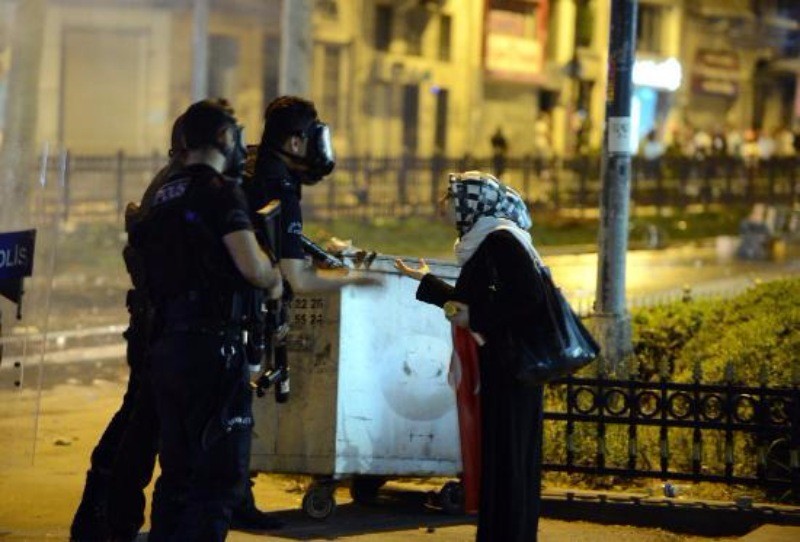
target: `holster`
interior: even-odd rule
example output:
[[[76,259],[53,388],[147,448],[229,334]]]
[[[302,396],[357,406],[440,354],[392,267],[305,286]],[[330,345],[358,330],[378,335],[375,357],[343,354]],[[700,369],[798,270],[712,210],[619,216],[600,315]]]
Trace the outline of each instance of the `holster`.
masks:
[[[234,431],[250,431],[253,424],[249,395],[246,399],[242,394],[250,394],[249,381],[245,375],[246,357],[244,353],[244,345],[241,339],[241,332],[228,331],[225,335],[220,352],[223,371],[218,392],[218,399],[217,406],[206,423],[201,435],[201,444],[204,449],[209,449],[221,438]]]

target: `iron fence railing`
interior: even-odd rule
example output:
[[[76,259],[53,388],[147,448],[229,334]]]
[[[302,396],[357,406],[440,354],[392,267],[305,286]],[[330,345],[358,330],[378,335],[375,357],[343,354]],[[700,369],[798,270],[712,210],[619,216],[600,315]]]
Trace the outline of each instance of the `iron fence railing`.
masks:
[[[417,157],[413,156],[382,158],[365,156],[340,158],[333,174],[324,183],[305,191],[303,201],[305,216],[316,219],[430,216],[434,214],[438,198],[446,183],[446,172],[471,169],[494,171],[496,163],[492,158]],[[657,161],[635,159],[631,187],[634,214],[642,206],[661,208],[717,204],[751,204],[757,201],[775,204],[795,204],[800,196],[800,159],[794,157],[755,161],[724,157],[696,160],[683,157],[665,157]],[[128,201],[137,201],[156,171],[167,162],[164,155],[132,156],[120,151],[114,155],[98,156],[67,155],[65,214],[71,218],[93,217],[118,218]],[[557,209],[588,209],[597,207],[600,193],[600,156],[543,159],[527,156],[503,160],[502,180],[521,192],[531,204]],[[53,160],[50,167],[57,168],[57,162]]]
[[[779,387],[768,384],[766,374],[759,384],[747,385],[733,379],[732,363],[725,371],[725,382],[702,383],[698,360],[694,381],[687,383],[673,382],[666,365],[656,379],[614,378],[600,372],[594,377],[569,377],[547,387],[545,419],[547,440],[544,467],[546,471],[599,476],[615,476],[627,478],[651,478],[672,481],[707,482],[761,487],[777,498],[800,498],[800,382],[796,378],[791,386]]]

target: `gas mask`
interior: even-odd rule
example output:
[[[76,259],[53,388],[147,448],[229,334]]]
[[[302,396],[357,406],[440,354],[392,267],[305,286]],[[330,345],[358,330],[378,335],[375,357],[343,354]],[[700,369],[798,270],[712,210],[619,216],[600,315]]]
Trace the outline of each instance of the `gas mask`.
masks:
[[[247,158],[247,148],[244,138],[244,129],[241,125],[233,124],[233,144],[227,148],[219,148],[226,159],[226,168],[223,173],[227,176],[232,177],[239,178],[243,175]]]
[[[335,166],[335,158],[329,126],[322,122],[315,120],[305,131],[303,135],[307,141],[305,156],[298,156],[285,153],[291,157],[293,161],[304,166],[302,170],[296,172],[304,185],[313,185],[332,172]]]

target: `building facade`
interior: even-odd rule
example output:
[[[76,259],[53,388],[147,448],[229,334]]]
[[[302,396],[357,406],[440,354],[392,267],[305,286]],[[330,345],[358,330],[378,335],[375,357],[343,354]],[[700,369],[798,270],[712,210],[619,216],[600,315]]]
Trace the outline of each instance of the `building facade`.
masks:
[[[769,131],[792,124],[799,117],[794,105],[797,94],[798,52],[798,36],[800,32],[800,7],[796,2],[764,0],[756,3],[740,0],[704,0],[687,4],[685,20],[686,30],[682,51],[690,78],[682,89],[681,104],[686,122],[708,129],[721,124],[737,129],[753,129]]]
[[[509,156],[537,155],[565,156],[598,150],[602,145],[611,0],[315,0],[311,20],[313,41],[308,92],[334,130],[336,147],[341,156],[488,156],[492,151],[490,138],[499,128],[507,140]],[[172,119],[192,101],[194,12],[199,4],[207,5],[208,95],[229,97],[248,130],[248,140],[259,139],[264,105],[278,93],[282,0],[49,0],[39,84],[38,138],[84,154],[108,154],[121,149],[132,155],[165,150]],[[754,4],[745,0],[639,0],[633,117],[637,139],[654,128],[667,138],[674,128],[686,125],[711,129],[717,124],[772,129],[798,119],[798,12],[791,0],[765,0]],[[0,0],[0,101],[7,101],[2,80],[9,72],[8,34],[13,31],[13,0]]]

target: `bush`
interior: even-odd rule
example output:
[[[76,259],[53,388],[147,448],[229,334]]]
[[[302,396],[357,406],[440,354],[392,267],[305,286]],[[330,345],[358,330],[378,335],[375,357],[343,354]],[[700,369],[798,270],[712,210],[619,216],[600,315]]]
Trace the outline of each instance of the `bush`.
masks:
[[[666,363],[671,381],[690,382],[697,376],[705,383],[727,382],[729,378],[732,383],[750,385],[788,386],[792,384],[792,364],[796,363],[800,346],[800,279],[786,279],[758,285],[733,299],[685,303],[679,302],[639,311],[633,315],[634,352],[645,379],[659,373],[659,363]]]
[[[762,284],[731,300],[719,302],[698,331],[681,349],[674,377],[679,381],[691,380],[691,366],[694,360],[702,360],[703,381],[716,382],[726,381],[729,375],[733,383],[749,385],[763,384],[771,386],[788,386],[792,384],[792,364],[797,363],[800,350],[800,280],[794,279]]]
[[[639,311],[632,315],[633,341],[633,350],[642,378],[647,380],[664,372],[671,375],[675,370],[675,365],[685,346],[697,334],[708,314],[716,304],[712,302],[675,302]]]
[[[732,299],[672,303],[658,307],[638,310],[633,314],[634,354],[639,365],[641,378],[649,380],[663,377],[673,382],[730,383],[749,386],[787,387],[794,384],[792,366],[800,362],[800,279],[795,278],[760,284]],[[670,470],[691,473],[693,454],[693,429],[689,427],[668,429]],[[651,490],[660,482],[655,481],[549,473],[547,482],[600,488],[611,487],[617,488],[642,486]],[[702,467],[706,472],[723,473],[727,452],[724,431],[705,429],[702,435]],[[593,466],[599,444],[596,423],[576,422],[572,442],[577,464]],[[659,427],[638,426],[637,431],[637,465],[641,468],[658,470],[661,448]],[[735,438],[731,452],[735,460],[734,471],[737,475],[751,476],[755,474],[759,456],[764,451],[753,435]],[[615,424],[606,426],[605,445],[607,465],[625,467],[629,451],[628,426]],[[566,422],[547,421],[544,432],[545,462],[563,463],[566,458]],[[719,484],[704,483],[688,487],[693,497],[727,499],[743,490]],[[547,411],[566,412],[565,387],[555,386],[546,388],[546,407]],[[776,450],[774,457],[767,457],[768,465],[788,464],[788,451]],[[786,495],[763,493],[755,487],[745,491],[759,498],[782,500]],[[786,476],[786,472],[778,468],[778,475]]]

